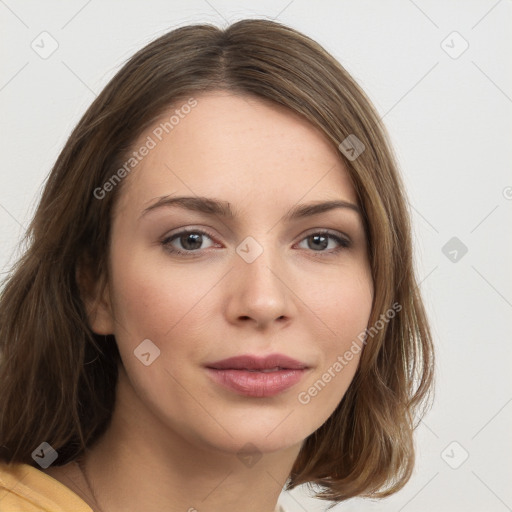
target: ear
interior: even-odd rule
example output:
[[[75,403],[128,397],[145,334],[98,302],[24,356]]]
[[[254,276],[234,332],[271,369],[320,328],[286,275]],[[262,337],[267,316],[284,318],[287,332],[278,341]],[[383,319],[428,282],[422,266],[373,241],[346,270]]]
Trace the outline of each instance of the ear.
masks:
[[[114,334],[114,323],[110,298],[109,282],[102,273],[100,276],[94,276],[90,266],[80,263],[76,267],[76,279],[85,308],[91,330],[96,334],[105,335]]]

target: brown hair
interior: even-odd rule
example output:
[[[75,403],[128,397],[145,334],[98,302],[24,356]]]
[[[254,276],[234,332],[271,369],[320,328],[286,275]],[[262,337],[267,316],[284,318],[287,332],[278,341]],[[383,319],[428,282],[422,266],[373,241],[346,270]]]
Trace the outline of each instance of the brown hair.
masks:
[[[417,414],[423,411],[432,386],[433,352],[430,330],[414,274],[409,219],[403,188],[385,131],[370,101],[344,68],[317,43],[289,27],[267,20],[243,20],[223,29],[208,25],[192,25],[173,30],[144,47],[129,60],[94,101],[72,133],[55,164],[25,238],[27,249],[6,278],[0,298],[0,458],[7,462],[22,462],[35,465],[30,453],[44,440],[59,452],[59,465],[75,459],[106,430],[113,410],[119,353],[113,336],[99,336],[90,330],[80,275],[86,268],[99,287],[106,284],[112,207],[122,188],[122,183],[99,201],[93,193],[113,176],[140,133],[180,98],[218,89],[258,96],[297,112],[322,131],[335,147],[354,134],[366,148],[355,160],[341,154],[350,175],[363,212],[375,292],[369,324],[373,326],[396,302],[401,306],[400,312],[373,335],[361,355],[359,367],[350,387],[330,418],[306,439],[291,472],[287,489],[308,482],[324,487],[318,497],[338,501],[357,496],[383,497],[399,490],[410,477],[414,463],[413,434]]]

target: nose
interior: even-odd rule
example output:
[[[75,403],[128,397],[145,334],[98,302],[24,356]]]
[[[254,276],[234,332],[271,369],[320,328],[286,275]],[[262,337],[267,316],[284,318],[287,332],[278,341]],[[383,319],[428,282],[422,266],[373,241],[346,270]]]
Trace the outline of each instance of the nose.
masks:
[[[235,267],[229,275],[230,283],[230,290],[227,308],[227,315],[231,323],[250,324],[259,329],[266,329],[275,324],[284,325],[294,316],[295,310],[292,292],[284,268],[284,263],[278,260],[278,255],[266,248],[251,264],[235,254]]]

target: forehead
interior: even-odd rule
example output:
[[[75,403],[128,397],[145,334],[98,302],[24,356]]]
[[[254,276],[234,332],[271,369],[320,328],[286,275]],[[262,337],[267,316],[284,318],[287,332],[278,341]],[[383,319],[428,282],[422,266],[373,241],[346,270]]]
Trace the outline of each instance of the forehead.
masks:
[[[253,199],[272,197],[283,204],[303,200],[333,199],[337,197],[357,204],[357,198],[341,156],[335,147],[320,130],[296,113],[287,108],[254,96],[236,94],[226,91],[215,91],[195,96],[195,107],[181,108],[188,102],[176,103],[149,127],[139,138],[132,149],[136,151],[147,143],[151,148],[125,180],[123,192],[119,202],[122,209],[133,205],[142,206],[153,198],[167,194],[182,194],[220,197],[235,204]]]

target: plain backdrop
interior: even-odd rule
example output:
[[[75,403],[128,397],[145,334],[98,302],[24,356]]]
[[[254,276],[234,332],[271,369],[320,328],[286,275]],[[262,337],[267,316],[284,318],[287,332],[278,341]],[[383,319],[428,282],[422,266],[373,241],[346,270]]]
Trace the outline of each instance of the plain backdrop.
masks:
[[[433,1],[419,0],[261,1],[203,0],[122,1],[76,0],[66,2],[0,0],[1,39],[0,94],[1,113],[0,220],[0,270],[3,274],[19,254],[16,246],[29,222],[49,171],[76,122],[120,66],[137,50],[168,30],[194,22],[207,22],[222,26],[245,17],[270,18],[292,26],[318,41],[340,61],[370,96],[389,131],[410,199],[418,274],[433,326],[438,357],[435,404],[416,432],[418,461],[413,477],[402,491],[382,501],[355,499],[334,507],[336,511],[498,512],[512,510],[512,325],[511,263],[512,259],[512,66],[512,0]],[[281,495],[281,500],[290,512],[326,510],[328,503],[309,497],[305,488]],[[58,45],[52,55],[41,55],[42,47],[49,51]]]

